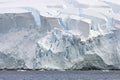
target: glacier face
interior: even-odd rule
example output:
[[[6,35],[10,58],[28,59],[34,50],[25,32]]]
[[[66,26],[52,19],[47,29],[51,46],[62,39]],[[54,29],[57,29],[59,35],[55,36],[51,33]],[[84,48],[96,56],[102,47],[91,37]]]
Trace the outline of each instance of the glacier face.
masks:
[[[42,36],[39,29],[40,29],[36,24],[36,23],[33,16],[31,12],[27,11],[23,11],[23,10],[19,13],[12,13],[0,14],[1,15],[0,18],[1,19],[0,23],[1,21],[0,25],[1,23],[0,30],[0,57],[1,55],[0,62],[1,62],[0,65],[2,69],[5,68],[11,69],[12,67],[12,69],[23,68],[28,68],[32,69],[33,68],[33,64],[32,62],[33,58],[35,55],[36,43],[37,39],[38,39]],[[17,9],[13,9],[15,10],[19,10],[19,8],[15,8]],[[43,34],[44,36],[44,33]]]
[[[97,36],[98,37],[89,38],[88,40],[84,41],[82,41],[79,35],[75,35],[70,32],[63,30],[56,29],[48,35],[46,36],[38,42],[38,45],[37,54],[36,58],[39,64],[36,64],[36,67],[46,68],[55,69],[82,69],[86,67],[86,68],[93,67],[100,69],[112,69],[111,65],[114,68],[118,68],[119,66],[120,61],[119,60],[119,51],[117,50],[118,48],[118,42],[116,36],[118,36],[114,33],[109,34],[105,35]]]
[[[38,7],[38,3],[35,5],[37,6],[33,5],[27,3],[27,6],[23,5],[14,6],[18,8],[13,8],[13,5],[11,8],[0,8],[0,69],[5,69],[3,68],[12,69],[19,69],[17,68],[24,69],[120,69],[120,35],[119,37],[120,29],[120,22],[119,18],[120,18],[119,10],[117,8],[117,14],[112,8],[116,8],[114,3],[114,7],[109,1],[100,1],[94,0],[95,4],[86,3],[84,0],[78,1],[80,0],[65,0],[62,5],[47,5],[49,6],[40,8]]]

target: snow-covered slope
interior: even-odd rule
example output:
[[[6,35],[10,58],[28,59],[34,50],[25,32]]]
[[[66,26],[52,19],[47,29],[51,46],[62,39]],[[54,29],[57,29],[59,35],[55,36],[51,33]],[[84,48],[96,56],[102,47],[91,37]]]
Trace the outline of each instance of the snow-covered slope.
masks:
[[[23,0],[19,1],[13,0],[6,0],[4,1],[0,1],[0,57],[0,69],[6,68],[11,69],[23,68],[26,69],[96,69],[94,68],[101,69],[120,69],[120,35],[119,37],[120,31],[120,19],[119,8],[116,8],[120,5],[107,0],[52,0],[50,3],[49,0],[34,0],[36,1],[30,0]]]

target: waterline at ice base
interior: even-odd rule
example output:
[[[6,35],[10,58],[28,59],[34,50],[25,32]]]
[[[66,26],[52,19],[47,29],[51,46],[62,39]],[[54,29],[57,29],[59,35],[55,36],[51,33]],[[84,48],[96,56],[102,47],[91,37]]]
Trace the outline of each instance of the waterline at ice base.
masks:
[[[0,69],[43,69],[47,70],[51,69],[56,70],[77,70],[75,69],[84,70],[94,69],[107,70],[120,69],[120,14],[120,2],[116,0],[74,0],[51,0],[52,2],[41,0],[28,0],[30,1],[24,0],[19,1],[15,0],[7,0],[3,1],[1,0],[0,3]]]

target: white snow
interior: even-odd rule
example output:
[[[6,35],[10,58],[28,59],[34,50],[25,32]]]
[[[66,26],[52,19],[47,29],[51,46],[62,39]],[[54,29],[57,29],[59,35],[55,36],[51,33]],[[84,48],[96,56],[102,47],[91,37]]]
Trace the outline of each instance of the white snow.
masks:
[[[26,9],[16,8],[0,8],[0,14],[9,13],[25,13],[30,11],[24,10]]]

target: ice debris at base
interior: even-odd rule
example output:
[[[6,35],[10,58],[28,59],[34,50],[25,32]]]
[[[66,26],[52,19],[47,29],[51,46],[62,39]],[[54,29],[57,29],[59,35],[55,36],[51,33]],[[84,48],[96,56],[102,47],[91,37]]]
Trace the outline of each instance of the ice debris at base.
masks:
[[[54,4],[50,3],[45,3],[48,1],[43,1],[45,5],[42,5],[41,0],[40,3],[36,0],[33,2],[32,0],[28,1],[24,0],[24,4],[22,1],[5,2],[0,4],[0,60],[0,69],[5,69],[3,68],[12,69],[19,69],[17,68],[24,69],[62,69],[60,70],[67,69],[120,69],[120,35],[119,37],[120,31],[120,23],[119,2],[118,4],[104,0],[106,1],[100,0],[61,0],[61,2],[56,0],[53,0]],[[19,3],[23,3],[22,5]],[[41,4],[42,6],[39,5]]]

